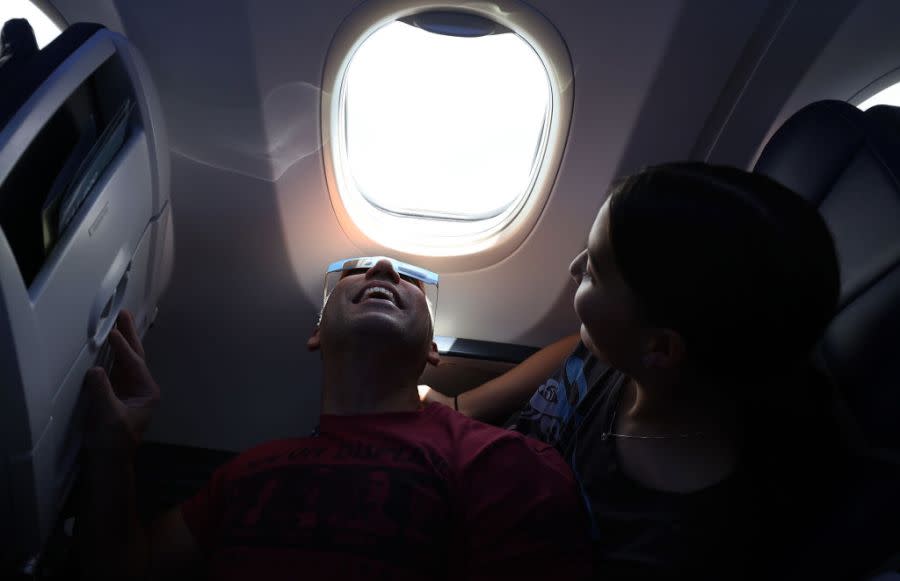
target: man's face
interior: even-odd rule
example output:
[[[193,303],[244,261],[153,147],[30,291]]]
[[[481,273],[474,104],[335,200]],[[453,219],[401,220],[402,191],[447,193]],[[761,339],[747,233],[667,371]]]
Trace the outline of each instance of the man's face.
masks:
[[[393,345],[420,348],[430,345],[432,337],[432,324],[425,293],[421,282],[398,274],[389,260],[383,259],[370,268],[346,271],[329,296],[323,312],[318,332],[322,343],[328,345],[338,345],[357,340],[377,341],[382,348]]]

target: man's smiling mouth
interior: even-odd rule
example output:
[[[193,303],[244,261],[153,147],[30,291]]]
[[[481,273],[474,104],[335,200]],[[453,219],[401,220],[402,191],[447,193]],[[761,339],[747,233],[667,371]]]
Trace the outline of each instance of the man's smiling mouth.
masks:
[[[370,300],[388,301],[395,306],[399,306],[396,299],[394,292],[387,288],[382,286],[370,286],[364,290],[356,302],[362,302]]]

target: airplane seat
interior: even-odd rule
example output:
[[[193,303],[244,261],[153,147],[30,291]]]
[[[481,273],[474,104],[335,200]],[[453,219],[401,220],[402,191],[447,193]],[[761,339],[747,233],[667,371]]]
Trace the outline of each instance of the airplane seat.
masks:
[[[51,534],[61,530],[62,509],[77,474],[84,412],[80,396],[84,374],[93,364],[110,364],[106,339],[121,308],[134,312],[138,329],[143,333],[155,317],[157,302],[171,275],[173,254],[172,221],[170,216],[168,147],[159,101],[145,63],[124,37],[95,24],[75,23],[39,52],[26,20],[14,20],[4,26],[0,51],[0,219],[0,575],[35,568]]]
[[[840,496],[818,529],[808,539],[799,539],[790,562],[779,564],[784,578],[859,578],[872,573],[900,548],[900,430],[900,361],[897,350],[900,340],[900,108],[881,106],[864,112],[843,101],[823,101],[809,105],[790,118],[767,143],[754,169],[790,187],[818,207],[833,234],[841,267],[841,304],[818,349],[819,361],[834,382],[853,453],[847,478],[839,483]]]
[[[24,62],[39,51],[33,30],[26,19],[11,19],[5,24],[0,35],[0,67],[7,66],[3,71],[4,76],[13,68]]]

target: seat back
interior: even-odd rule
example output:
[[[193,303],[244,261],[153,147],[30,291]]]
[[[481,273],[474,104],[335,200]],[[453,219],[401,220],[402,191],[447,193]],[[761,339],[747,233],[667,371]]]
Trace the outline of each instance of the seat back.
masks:
[[[16,566],[39,555],[55,527],[77,473],[84,422],[80,393],[85,371],[100,361],[105,341],[120,309],[131,309],[141,332],[152,322],[158,299],[171,274],[172,236],[168,187],[168,148],[153,84],[142,61],[124,37],[94,24],[74,24],[41,51],[28,50],[30,29],[20,21],[4,31],[0,75],[0,267],[0,566]]]
[[[858,457],[854,459],[848,481],[841,484],[843,494],[824,527],[807,541],[805,551],[798,550],[794,574],[854,579],[900,549],[900,440],[900,338],[900,108],[881,106],[864,112],[846,102],[824,101],[809,105],[794,115],[778,130],[765,147],[753,171],[764,173],[794,190],[818,207],[833,235],[841,267],[842,288],[840,306],[820,345],[821,362],[835,383],[857,441]]]
[[[900,459],[900,387],[900,335],[900,108],[881,106],[863,112],[845,102],[825,101],[808,106],[789,119],[767,144],[754,170],[768,175],[799,193],[817,206],[833,233],[841,267],[842,287],[840,308],[822,343],[821,356],[851,411],[868,446],[886,454],[896,453]]]

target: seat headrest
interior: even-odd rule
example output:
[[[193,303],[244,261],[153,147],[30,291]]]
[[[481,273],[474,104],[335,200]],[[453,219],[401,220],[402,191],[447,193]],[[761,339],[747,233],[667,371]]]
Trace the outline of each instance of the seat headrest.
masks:
[[[65,60],[99,29],[103,28],[102,25],[90,23],[77,23],[66,28],[60,35],[44,48],[20,59],[17,54],[0,68],[0,85],[3,89],[0,93],[0,128],[1,130],[35,91]],[[21,25],[14,24],[12,34],[22,36]],[[6,34],[7,29],[5,25],[2,33]],[[30,25],[23,21],[30,31]],[[16,23],[14,19],[11,23]]]
[[[870,121],[886,128],[900,129],[900,107],[884,105],[878,105],[866,110],[865,115]]]
[[[900,423],[895,419],[900,413],[900,359],[896,356],[900,341],[900,172],[900,108],[881,106],[864,112],[846,102],[822,101],[805,107],[788,120],[767,144],[754,170],[765,174],[794,190],[818,207],[833,234],[842,271],[842,294],[840,310],[827,331],[821,347],[823,359],[869,444],[876,448],[900,453]]]
[[[0,66],[13,59],[25,59],[29,58],[38,51],[37,41],[32,28],[26,19],[11,19],[4,24],[0,36]]]
[[[863,147],[872,147],[881,154],[897,147],[896,136],[885,139],[881,114],[874,118],[869,115],[875,110],[864,112],[844,101],[820,101],[803,108],[791,117],[773,136],[765,147],[757,163],[754,171],[768,175],[776,179],[817,205],[825,198],[833,184]]]

